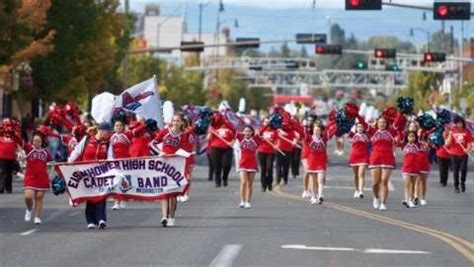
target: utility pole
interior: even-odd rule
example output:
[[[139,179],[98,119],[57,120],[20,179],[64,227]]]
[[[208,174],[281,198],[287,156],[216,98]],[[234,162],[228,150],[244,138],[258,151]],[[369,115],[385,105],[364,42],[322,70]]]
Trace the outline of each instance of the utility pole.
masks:
[[[123,79],[124,79],[125,88],[129,87],[128,86],[128,55],[129,57],[128,53],[126,53],[124,58],[123,65],[123,69],[124,75]],[[129,10],[129,0],[125,0],[125,15],[128,20]]]

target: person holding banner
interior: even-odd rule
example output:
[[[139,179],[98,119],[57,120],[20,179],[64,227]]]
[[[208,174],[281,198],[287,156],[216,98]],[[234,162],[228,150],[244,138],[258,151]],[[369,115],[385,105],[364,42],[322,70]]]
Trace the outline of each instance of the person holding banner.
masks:
[[[147,128],[144,119],[139,117],[136,121],[131,123],[130,128],[132,135],[130,150],[130,157],[144,157],[152,155],[149,148],[149,144],[152,140],[152,136],[147,132]]]
[[[118,117],[113,118],[114,124],[114,131],[115,133],[111,136],[110,140],[110,144],[108,154],[108,159],[116,159],[131,158],[129,148],[131,144],[131,137],[132,137],[130,132],[126,132],[125,123],[125,117]],[[112,208],[113,210],[124,209],[126,208],[126,201],[118,199],[116,199],[114,205]]]
[[[45,148],[44,137],[37,133],[33,135],[32,144],[28,144],[25,146],[26,162],[26,169],[24,183],[24,194],[26,209],[24,218],[26,222],[30,222],[33,214],[33,203],[34,205],[34,224],[42,224],[41,217],[43,207],[43,200],[45,192],[49,190],[49,177],[47,167],[48,162],[52,161],[52,158]]]
[[[471,151],[471,142],[473,142],[473,137],[469,130],[466,129],[466,124],[465,119],[457,115],[454,119],[455,127],[451,129],[448,135],[446,142],[450,148],[449,152],[451,156],[451,159],[453,167],[453,173],[454,181],[455,193],[465,192],[466,187],[465,183],[467,174],[467,166],[469,154]],[[460,184],[461,188],[458,188]]]
[[[103,122],[98,125],[96,131],[95,135],[88,135],[83,138],[80,143],[76,146],[68,159],[68,162],[79,162],[103,160],[107,159],[108,153],[109,141],[112,128],[109,123]],[[106,215],[106,198],[98,202],[87,201],[86,204],[85,215],[88,229],[95,229],[97,226],[101,229],[105,229],[107,220]]]
[[[240,187],[240,193],[241,201],[238,207],[248,209],[252,207],[250,203],[252,195],[254,178],[257,171],[257,165],[256,152],[261,141],[260,137],[257,134],[256,136],[253,127],[249,126],[245,126],[243,132],[237,134],[237,138],[240,143],[241,156],[240,158],[238,171],[240,174],[240,178],[241,182]]]
[[[273,177],[273,168],[276,150],[279,140],[277,131],[269,127],[269,120],[267,117],[263,122],[263,126],[260,130],[258,134],[262,142],[261,141],[257,150],[259,163],[261,171],[261,178],[262,192],[268,191],[272,191]]]
[[[188,144],[189,140],[189,135],[192,134],[192,128],[186,130],[184,114],[180,113],[176,113],[173,117],[171,127],[160,131],[155,135],[154,141],[158,143],[162,143],[162,148],[160,156],[165,157],[173,157],[184,150],[184,153],[190,153],[185,151],[190,145]],[[177,207],[177,200],[175,196],[161,200],[161,206],[162,216],[161,223],[163,227],[174,226],[175,224],[175,215]]]
[[[215,186],[218,187],[224,186],[225,188],[228,184],[228,178],[232,163],[233,149],[232,147],[235,140],[236,131],[230,122],[220,113],[215,113],[211,122],[211,127],[209,127],[209,132],[208,137],[211,156],[215,170]]]

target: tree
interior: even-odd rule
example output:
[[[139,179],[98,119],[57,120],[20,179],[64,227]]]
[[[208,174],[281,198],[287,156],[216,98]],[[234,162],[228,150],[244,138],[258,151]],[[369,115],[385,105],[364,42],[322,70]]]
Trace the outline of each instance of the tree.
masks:
[[[346,40],[345,39],[345,33],[343,29],[337,24],[332,24],[330,30],[330,39],[332,44],[345,45]]]
[[[291,53],[291,52],[290,48],[289,48],[287,43],[285,42],[281,47],[281,56],[284,57],[290,57]]]
[[[430,101],[433,92],[438,90],[439,85],[442,80],[442,75],[435,73],[422,72],[418,71],[419,72],[411,72],[409,76],[409,83],[408,87],[404,89],[399,92],[399,96],[405,96],[410,97],[414,99],[416,109],[428,110],[430,107]],[[396,98],[393,99],[396,100]]]

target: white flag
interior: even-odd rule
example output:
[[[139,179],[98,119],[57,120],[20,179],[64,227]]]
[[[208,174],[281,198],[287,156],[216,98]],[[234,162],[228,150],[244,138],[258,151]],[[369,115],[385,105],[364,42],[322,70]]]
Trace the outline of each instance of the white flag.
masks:
[[[158,127],[163,128],[162,112],[160,100],[159,95],[157,89],[157,85],[156,78],[155,76],[148,80],[144,81],[129,88],[124,91],[121,95],[116,98],[114,105],[114,109],[122,109],[126,111],[132,112],[146,119],[153,119],[157,121]]]
[[[95,96],[92,100],[91,114],[94,119],[97,123],[108,122],[112,119],[114,104],[114,102],[116,98],[116,96],[108,92],[104,92],[100,94]]]

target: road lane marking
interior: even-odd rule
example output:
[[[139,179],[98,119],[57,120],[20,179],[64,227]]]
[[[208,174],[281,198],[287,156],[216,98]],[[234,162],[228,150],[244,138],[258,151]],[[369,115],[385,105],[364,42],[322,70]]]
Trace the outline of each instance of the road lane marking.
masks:
[[[441,240],[449,245],[470,261],[474,263],[474,244],[470,242],[448,233],[400,220],[361,210],[333,203],[326,202],[324,206],[349,213],[370,219],[389,224],[432,236]],[[307,199],[302,199],[300,196],[283,192],[281,191],[279,187],[275,187],[273,191],[269,193],[272,195],[294,200],[301,202],[308,203]]]
[[[281,248],[286,249],[295,249],[306,250],[325,251],[348,252],[354,252],[368,254],[430,254],[432,253],[427,251],[405,250],[383,249],[372,248],[362,249],[342,247],[321,247],[317,246],[295,245],[282,245]]]
[[[209,266],[214,267],[228,267],[232,266],[232,262],[233,262],[240,252],[242,245],[234,244],[230,244],[232,245],[225,245],[219,253],[213,260]]]
[[[68,216],[72,217],[79,214],[80,212],[81,214],[81,211],[77,211],[75,212],[74,212],[68,215]]]
[[[22,236],[26,236],[31,234],[37,231],[39,229],[35,228],[33,229],[31,229],[27,231],[21,233],[20,235]]]

